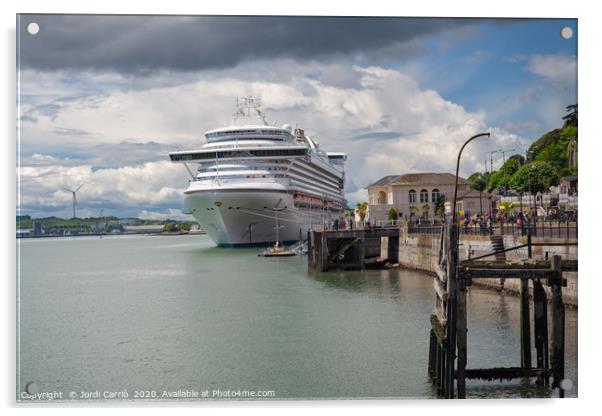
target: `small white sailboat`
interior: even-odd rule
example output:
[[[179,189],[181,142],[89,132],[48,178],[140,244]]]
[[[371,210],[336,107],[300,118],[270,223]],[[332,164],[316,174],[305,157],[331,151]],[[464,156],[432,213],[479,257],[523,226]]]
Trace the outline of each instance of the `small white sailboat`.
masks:
[[[287,206],[281,207],[278,206],[283,202],[281,198],[272,210],[275,214],[276,230],[276,241],[273,247],[268,248],[258,255],[265,257],[281,257],[294,256],[298,253],[294,248],[288,249],[283,245],[281,245],[279,238],[279,229],[280,227],[278,217],[278,212],[286,210]]]

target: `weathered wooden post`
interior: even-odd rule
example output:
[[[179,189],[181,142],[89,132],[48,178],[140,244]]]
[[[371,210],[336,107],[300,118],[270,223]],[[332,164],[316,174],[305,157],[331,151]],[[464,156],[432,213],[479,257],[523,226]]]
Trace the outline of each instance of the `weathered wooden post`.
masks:
[[[545,368],[546,374],[538,378],[538,383],[548,385],[549,383],[549,378],[547,374],[549,364],[548,353],[548,335],[547,304],[547,296],[543,286],[539,279],[535,279],[534,282],[533,298],[534,302],[534,325],[537,368]]]
[[[457,369],[457,393],[459,399],[466,399],[465,380],[465,372],[467,361],[467,325],[466,302],[467,281],[465,275],[458,275],[457,286],[457,348],[458,352]]]
[[[455,358],[456,358],[457,338],[458,288],[457,279],[459,259],[458,250],[458,238],[459,234],[457,226],[456,210],[460,161],[463,150],[470,142],[480,137],[490,137],[490,133],[482,133],[473,136],[466,140],[458,152],[455,176],[454,197],[453,195],[451,225],[449,228],[449,238],[447,268],[447,298],[446,355],[446,374],[445,372],[446,389],[445,398],[454,398]],[[462,336],[465,336],[465,328],[461,328]]]
[[[552,388],[559,388],[559,397],[564,398],[564,391],[560,383],[564,378],[564,337],[565,315],[564,304],[562,298],[562,291],[563,281],[561,269],[561,257],[557,255],[553,255],[551,265],[551,274],[550,278],[552,297],[552,333],[552,361],[553,381]]]
[[[447,313],[448,298],[447,287],[449,260],[450,251],[449,253],[450,236],[449,225],[445,225],[441,231],[441,237],[439,255],[439,260],[436,266],[436,275],[433,280],[436,297],[435,309],[431,317],[431,341],[429,354],[431,365],[432,382],[437,388],[437,394],[441,397],[447,397],[448,380],[446,380],[448,363],[447,354],[448,350]]]
[[[319,246],[320,251],[319,255],[320,263],[320,271],[323,272],[328,271],[328,267],[329,257],[327,232],[323,231],[320,234],[320,248]]]
[[[521,368],[531,368],[531,342],[530,319],[529,290],[529,278],[523,276],[520,280],[520,326],[521,334],[520,332],[521,340]],[[532,258],[531,237],[530,230],[527,237],[528,241],[528,257]]]
[[[313,249],[314,251],[313,237],[314,233],[310,230],[308,230],[307,241],[308,247],[307,251],[308,259],[308,263],[310,267],[315,267],[314,260]]]
[[[447,272],[447,301],[446,316],[447,320],[446,331],[445,356],[445,398],[454,398],[455,365],[457,332],[457,272],[458,256],[457,227],[453,223],[449,228],[449,250]]]
[[[436,352],[437,340],[435,335],[433,329],[430,330],[429,344],[428,367],[428,375],[432,384],[435,379],[436,357]]]
[[[521,278],[521,286],[520,290],[521,302],[520,306],[521,348],[521,368],[531,368],[531,351],[530,328],[530,314],[528,288],[528,278]]]
[[[438,362],[437,371],[437,390],[438,396],[443,396],[445,391],[444,369],[445,365],[445,356],[442,344],[439,344],[437,350],[437,358]]]

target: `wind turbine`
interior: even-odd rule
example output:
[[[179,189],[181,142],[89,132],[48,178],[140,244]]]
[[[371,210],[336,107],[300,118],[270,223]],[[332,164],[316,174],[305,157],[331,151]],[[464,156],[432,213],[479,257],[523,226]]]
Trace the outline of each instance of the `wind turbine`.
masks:
[[[72,193],[73,205],[73,218],[76,218],[76,211],[77,201],[76,194],[79,190],[84,184],[85,183],[81,183],[75,190],[73,190],[66,188],[62,188],[64,191]]]

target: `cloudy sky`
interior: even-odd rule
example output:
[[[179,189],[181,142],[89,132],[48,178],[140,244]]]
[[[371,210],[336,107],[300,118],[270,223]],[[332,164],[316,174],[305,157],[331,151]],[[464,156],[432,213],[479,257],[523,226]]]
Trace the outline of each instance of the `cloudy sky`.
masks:
[[[20,15],[18,28],[20,213],[36,216],[71,216],[71,195],[61,190],[84,184],[78,195],[80,216],[100,214],[149,218],[178,217],[184,207],[182,193],[188,176],[183,166],[169,163],[167,152],[200,146],[204,131],[228,124],[237,96],[259,95],[269,122],[301,126],[327,150],[348,152],[346,193],[351,206],[365,198],[365,186],[385,175],[425,171],[453,172],[459,145],[473,134],[490,131],[493,137],[476,142],[464,153],[461,174],[483,171],[491,149],[514,149],[523,155],[528,145],[546,131],[560,126],[565,106],[577,102],[577,25],[575,20],[502,20],[470,19],[166,16]],[[26,33],[29,22],[39,23],[40,31],[35,36]],[[573,37],[567,41],[559,33],[566,26],[573,28]],[[501,164],[501,154],[494,156],[494,170]]]

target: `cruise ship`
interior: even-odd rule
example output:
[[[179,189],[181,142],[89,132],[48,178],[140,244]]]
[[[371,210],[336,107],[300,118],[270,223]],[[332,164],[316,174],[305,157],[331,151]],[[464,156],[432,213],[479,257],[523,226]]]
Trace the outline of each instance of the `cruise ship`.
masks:
[[[233,116],[232,125],[205,132],[206,143],[196,150],[178,151],[168,153],[172,162],[183,164],[190,175],[189,185],[184,192],[186,206],[216,244],[225,247],[252,245],[266,245],[279,242],[286,244],[306,239],[309,228],[324,226],[343,216],[346,206],[344,191],[346,154],[322,151],[317,141],[306,135],[302,129],[285,125],[278,127],[268,124],[260,108],[260,98],[246,97],[237,99],[237,110]]]

